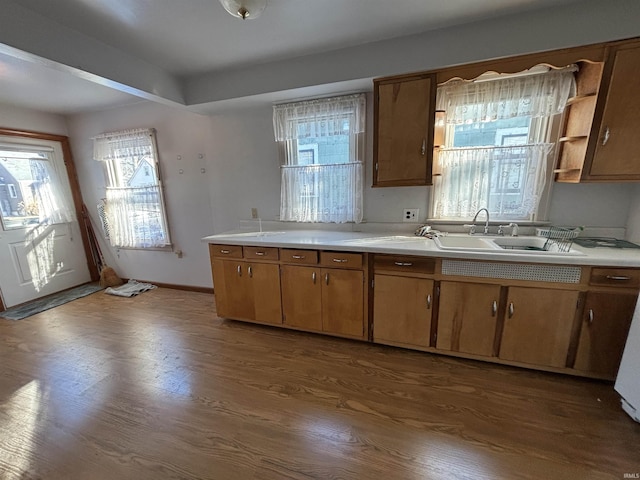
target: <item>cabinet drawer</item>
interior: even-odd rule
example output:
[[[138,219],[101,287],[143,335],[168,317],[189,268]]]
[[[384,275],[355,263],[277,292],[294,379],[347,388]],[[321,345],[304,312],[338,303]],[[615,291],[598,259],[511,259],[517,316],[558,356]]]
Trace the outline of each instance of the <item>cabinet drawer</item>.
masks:
[[[243,246],[244,256],[245,259],[251,259],[274,260],[278,260],[279,257],[278,252],[278,248],[272,247],[261,247],[245,246],[244,248]]]
[[[214,257],[242,258],[242,246],[232,245],[210,244],[209,248],[210,250],[210,256]]]
[[[362,268],[362,254],[356,253],[332,252],[321,252],[320,257],[320,262],[322,266],[348,268]]]
[[[590,285],[611,286],[628,287],[632,287],[636,288],[640,286],[640,270],[635,269],[613,268],[593,268],[591,274]]]
[[[433,274],[435,270],[435,259],[431,258],[414,257],[408,256],[384,255],[376,255],[374,262],[374,271],[394,271],[420,273]]]
[[[318,252],[315,250],[282,249],[280,250],[280,258],[283,263],[288,263],[301,264],[314,265],[318,263]]]

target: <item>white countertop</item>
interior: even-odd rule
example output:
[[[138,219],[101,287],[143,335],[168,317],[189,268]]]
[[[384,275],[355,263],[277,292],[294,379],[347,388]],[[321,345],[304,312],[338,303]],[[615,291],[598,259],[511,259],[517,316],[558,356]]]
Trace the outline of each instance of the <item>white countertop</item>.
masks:
[[[332,231],[328,230],[292,230],[288,231],[274,231],[235,233],[232,232],[204,237],[203,242],[217,244],[329,250],[425,256],[447,258],[556,264],[596,266],[640,267],[640,249],[623,249],[602,247],[586,248],[573,244],[572,249],[574,254],[570,255],[550,252],[538,253],[514,250],[445,250],[438,248],[433,240],[408,234],[399,236],[397,233]]]

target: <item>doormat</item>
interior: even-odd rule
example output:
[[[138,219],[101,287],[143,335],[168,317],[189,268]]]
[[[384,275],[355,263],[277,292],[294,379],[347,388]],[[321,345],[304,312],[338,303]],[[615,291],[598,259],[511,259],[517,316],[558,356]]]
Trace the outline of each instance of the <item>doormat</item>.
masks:
[[[94,293],[103,289],[98,283],[89,283],[61,292],[14,307],[8,309],[4,311],[0,312],[0,317],[12,320],[20,320],[33,315]]]

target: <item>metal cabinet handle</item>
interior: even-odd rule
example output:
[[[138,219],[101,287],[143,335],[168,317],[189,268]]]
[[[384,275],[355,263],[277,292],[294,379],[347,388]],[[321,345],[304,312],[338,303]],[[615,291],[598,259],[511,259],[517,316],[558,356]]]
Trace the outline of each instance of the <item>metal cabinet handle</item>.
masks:
[[[492,316],[494,316],[495,317],[497,313],[497,301],[494,300],[492,304]]]
[[[631,279],[631,277],[627,276],[616,276],[608,275],[607,274],[606,279],[617,281],[627,281]]]
[[[336,263],[345,263],[349,260],[345,259],[341,259],[333,258],[332,261]]]
[[[315,271],[313,272],[312,273],[312,280],[315,285],[316,281],[317,276]]]
[[[427,309],[431,309],[432,302],[432,298],[431,294],[428,294],[426,300],[427,305]]]
[[[265,252],[261,252],[259,251],[254,253],[256,254],[254,255],[259,256],[263,256],[267,254]]]
[[[588,316],[588,323],[591,325],[593,323],[594,317],[594,313],[592,309],[589,309]]]
[[[514,306],[513,302],[510,302],[508,310],[508,317],[511,318],[513,317],[514,313]]]
[[[327,272],[325,275],[325,284],[328,285],[329,285],[329,275]]]
[[[292,258],[295,259],[303,259],[306,257],[303,255],[292,255]]]
[[[610,136],[610,131],[609,127],[606,127],[603,137],[602,146],[605,146],[609,140]]]
[[[421,155],[424,156],[426,152],[426,140],[427,139],[423,138],[421,149]]]
[[[238,265],[237,268],[237,272],[239,276],[242,276],[242,272],[241,265]]]
[[[250,278],[252,278],[252,266],[249,266],[248,269],[248,273]]]
[[[220,253],[224,254],[228,254],[231,253],[230,250],[222,249],[221,248]]]
[[[414,264],[411,262],[397,262],[397,261],[393,263],[397,266],[411,266]]]

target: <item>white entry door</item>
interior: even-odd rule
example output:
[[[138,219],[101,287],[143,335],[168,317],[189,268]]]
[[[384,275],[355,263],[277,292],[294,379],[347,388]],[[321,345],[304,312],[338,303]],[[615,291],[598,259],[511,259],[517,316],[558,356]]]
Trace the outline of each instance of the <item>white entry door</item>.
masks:
[[[0,136],[0,291],[6,308],[91,281],[78,221],[75,215],[70,187],[60,142],[7,136]]]

